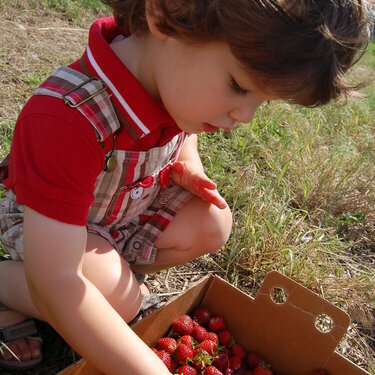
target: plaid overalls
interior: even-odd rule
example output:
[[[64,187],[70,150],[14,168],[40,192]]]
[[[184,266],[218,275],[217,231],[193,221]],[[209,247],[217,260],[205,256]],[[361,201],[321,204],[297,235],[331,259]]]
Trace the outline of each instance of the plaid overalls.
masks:
[[[95,130],[98,142],[102,144],[108,137],[113,136],[115,146],[105,156],[105,169],[98,175],[94,193],[94,202],[89,209],[87,231],[101,235],[130,263],[143,264],[153,263],[156,255],[155,242],[176,214],[191,198],[192,194],[170,180],[170,166],[176,160],[184,138],[182,134],[176,136],[164,146],[156,147],[146,151],[132,151],[116,150],[115,141],[121,127],[109,97],[101,80],[88,77],[70,68],[60,67],[35,91],[36,95],[51,95],[65,100],[66,104],[79,110],[87,119]],[[23,247],[22,240],[24,207],[16,202],[13,192],[8,189],[0,203],[0,236],[3,248],[14,259],[23,259]]]

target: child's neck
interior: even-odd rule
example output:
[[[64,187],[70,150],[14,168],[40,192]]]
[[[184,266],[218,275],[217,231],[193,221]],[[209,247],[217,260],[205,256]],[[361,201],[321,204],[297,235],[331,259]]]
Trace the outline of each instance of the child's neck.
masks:
[[[157,90],[153,77],[152,63],[152,59],[149,52],[151,51],[150,45],[152,37],[146,33],[141,35],[132,35],[126,38],[121,39],[111,44],[111,48],[127,68],[137,79],[145,89],[155,100],[159,101]]]

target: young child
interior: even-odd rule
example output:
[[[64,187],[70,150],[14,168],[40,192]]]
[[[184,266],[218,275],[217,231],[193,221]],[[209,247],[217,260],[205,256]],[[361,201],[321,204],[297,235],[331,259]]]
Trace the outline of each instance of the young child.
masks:
[[[204,171],[197,150],[197,133],[233,129],[236,124],[250,122],[256,110],[265,100],[280,99],[307,106],[316,106],[349,94],[356,88],[345,79],[345,73],[354,64],[368,42],[368,14],[366,0],[235,0],[231,1],[197,0],[102,0],[113,8],[115,17],[96,20],[90,30],[88,44],[83,57],[67,68],[59,68],[35,93],[21,112],[15,128],[8,169],[3,168],[5,194],[0,202],[0,229],[2,246],[12,259],[0,263],[0,316],[1,338],[21,361],[5,350],[0,366],[21,369],[35,365],[41,361],[41,345],[36,336],[31,317],[48,321],[74,349],[105,374],[169,374],[168,370],[151,350],[134,334],[127,324],[137,315],[143,297],[135,273],[144,274],[187,262],[204,254],[218,250],[229,237],[232,219],[228,206]]]

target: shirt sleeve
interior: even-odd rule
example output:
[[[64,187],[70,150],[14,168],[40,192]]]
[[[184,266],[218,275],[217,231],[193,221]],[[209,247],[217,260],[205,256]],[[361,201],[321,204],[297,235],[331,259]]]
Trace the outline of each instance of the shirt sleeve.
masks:
[[[91,126],[78,111],[75,110],[66,117],[42,112],[29,114],[20,117],[16,125],[11,147],[9,177],[5,185],[14,191],[17,201],[48,217],[67,223],[83,226],[87,225],[87,217],[90,206],[94,199],[94,188],[98,175],[103,167],[104,153],[102,148],[96,140],[95,133]]]

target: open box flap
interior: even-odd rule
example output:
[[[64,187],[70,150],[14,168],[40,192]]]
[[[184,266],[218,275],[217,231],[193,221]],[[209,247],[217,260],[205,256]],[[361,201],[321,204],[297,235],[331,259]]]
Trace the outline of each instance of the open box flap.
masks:
[[[215,278],[201,303],[212,309],[213,313],[220,313],[225,316],[229,328],[249,352],[253,351],[263,354],[268,361],[277,369],[279,375],[312,375],[315,369],[332,367],[327,363],[332,362],[332,357],[338,355],[334,351],[340,340],[346,333],[350,320],[347,314],[311,291],[278,272],[272,271],[266,277],[254,300],[249,300],[248,296],[219,278]],[[331,331],[323,333],[317,329],[315,324],[317,317],[322,316],[331,317]],[[271,298],[274,288],[285,291],[286,299],[284,303],[275,303]],[[362,375],[368,373],[346,360],[347,370],[345,374]],[[335,370],[333,374],[344,374]],[[342,367],[343,363],[336,361]]]

